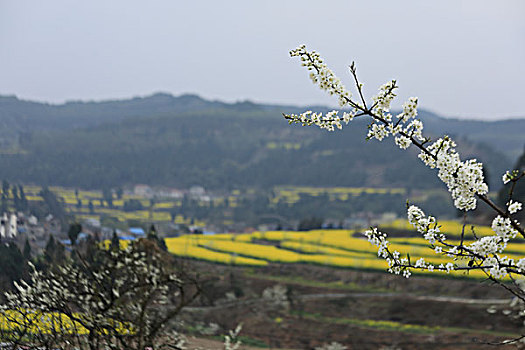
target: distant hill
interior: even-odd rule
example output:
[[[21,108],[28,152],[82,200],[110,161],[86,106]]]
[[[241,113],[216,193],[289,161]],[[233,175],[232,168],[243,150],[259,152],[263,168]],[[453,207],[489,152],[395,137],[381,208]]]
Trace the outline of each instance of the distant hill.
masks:
[[[447,134],[453,136],[457,135],[466,137],[471,141],[484,143],[505,154],[514,162],[522,154],[525,148],[525,118],[519,119],[510,119],[494,121],[484,121],[448,118],[443,118],[427,111],[422,111],[421,116],[424,123],[425,127],[433,133],[438,135]]]
[[[417,187],[422,188],[441,186],[431,170],[426,169],[415,156],[378,142],[365,140],[366,123],[358,120],[340,132],[329,133],[318,129],[289,126],[281,116],[282,112],[303,111],[303,107],[266,105],[243,102],[230,104],[216,101],[207,101],[195,95],[172,96],[167,94],[157,94],[147,97],[116,101],[96,102],[70,102],[59,106],[19,100],[14,97],[0,97],[0,177],[15,181],[97,188],[139,183],[185,187],[197,184],[216,189],[251,186],[266,187],[275,185]],[[523,148],[525,120],[511,120],[499,122],[483,122],[446,119],[421,110],[427,131],[438,136],[445,131],[455,136],[465,157],[476,157],[486,164],[493,183],[497,187],[500,174],[514,163],[514,154],[519,155]],[[506,158],[502,152],[512,155],[513,159]]]

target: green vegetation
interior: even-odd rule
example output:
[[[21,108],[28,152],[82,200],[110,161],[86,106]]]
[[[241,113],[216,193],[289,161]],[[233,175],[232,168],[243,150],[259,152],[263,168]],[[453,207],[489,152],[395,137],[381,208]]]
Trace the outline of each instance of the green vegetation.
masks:
[[[365,328],[407,333],[411,333],[434,334],[442,330],[440,327],[434,327],[412,324],[404,324],[399,322],[380,320],[364,319],[344,318],[326,317],[319,314],[314,314],[302,312],[298,314],[302,317],[326,323],[341,324],[345,324]]]
[[[245,269],[244,274],[252,278],[266,280],[276,282],[283,284],[291,284],[309,287],[321,288],[325,288],[348,291],[355,291],[371,293],[379,293],[390,292],[390,290],[386,288],[381,288],[353,283],[331,282],[326,282],[310,279],[306,279],[302,277],[294,276],[268,275],[252,269]]]
[[[419,188],[442,188],[434,176],[415,157],[372,141],[364,147],[363,124],[332,134],[318,130],[310,130],[298,127],[283,128],[282,107],[258,105],[247,103],[233,105],[206,101],[194,96],[173,97],[166,95],[156,95],[149,98],[101,103],[71,103],[61,106],[42,105],[9,98],[0,98],[0,119],[18,133],[17,145],[25,151],[14,154],[0,154],[1,162],[0,177],[11,181],[73,187],[105,189],[140,183],[186,188],[198,184],[210,189],[265,188],[279,185],[364,187]],[[475,157],[488,165],[490,174],[500,174],[512,163],[503,156],[489,147],[475,144],[465,139],[459,139],[460,151],[467,157]],[[520,132],[521,120],[505,123],[506,127],[498,132],[499,123],[490,123],[491,134],[505,133],[505,139]],[[421,111],[425,118],[436,121],[434,129],[440,132],[442,125],[458,124]],[[516,140],[510,147],[522,149],[522,145]],[[493,176],[493,186],[499,185],[499,176]],[[20,120],[12,117],[18,113],[27,116]],[[467,137],[477,140],[475,134],[468,134],[465,127]]]
[[[352,325],[361,328],[382,330],[396,332],[422,334],[435,334],[450,333],[473,334],[480,334],[507,337],[511,339],[519,337],[518,335],[512,333],[468,328],[452,327],[435,327],[413,324],[409,324],[392,321],[382,320],[362,319],[333,317],[328,317],[317,314],[301,312],[296,313],[303,318],[310,319],[325,323],[340,324]]]

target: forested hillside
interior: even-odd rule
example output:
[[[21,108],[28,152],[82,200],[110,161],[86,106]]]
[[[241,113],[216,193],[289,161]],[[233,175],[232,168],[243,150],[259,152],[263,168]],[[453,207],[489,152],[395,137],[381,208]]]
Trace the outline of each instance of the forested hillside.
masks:
[[[17,100],[12,97],[0,98],[0,135],[4,135],[2,146],[0,177],[14,181],[94,188],[140,183],[185,187],[197,184],[214,189],[240,187],[264,187],[277,185],[406,187],[425,188],[441,186],[433,174],[414,157],[393,147],[374,141],[365,141],[366,121],[356,121],[344,130],[330,134],[326,131],[288,126],[280,113],[303,109],[296,107],[256,105],[248,102],[233,104],[207,101],[193,95],[175,97],[164,94],[157,94],[146,98],[96,103],[71,103],[55,106]],[[485,129],[479,127],[480,122],[447,120],[428,113],[422,112],[430,133],[438,134],[442,131],[454,130],[464,157],[475,157],[486,163],[491,181],[497,186],[501,173],[515,162],[489,144],[479,144],[469,140],[479,140]],[[520,132],[524,120],[488,123],[495,136],[500,132],[510,134],[505,150],[513,155],[514,148],[519,150]],[[461,123],[479,126],[470,129]]]

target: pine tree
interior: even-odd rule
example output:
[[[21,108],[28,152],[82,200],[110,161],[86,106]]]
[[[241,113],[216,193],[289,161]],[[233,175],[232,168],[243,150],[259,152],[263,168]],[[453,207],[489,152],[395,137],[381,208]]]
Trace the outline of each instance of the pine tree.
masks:
[[[20,205],[20,199],[18,193],[18,189],[14,184],[11,190],[13,198],[13,201],[14,207],[16,211],[20,211],[21,210]]]
[[[9,194],[9,192],[10,186],[8,182],[6,181],[8,180],[3,180],[2,183],[2,194],[6,196],[7,198]]]
[[[152,224],[150,227],[150,228],[147,235],[147,239],[152,241],[160,248],[165,251],[167,251],[167,247],[164,239],[159,237],[156,230],[155,226]]]
[[[26,197],[25,192],[22,185],[18,185],[19,189],[20,202],[21,210],[25,212],[26,211],[27,211],[29,207],[27,198]]]
[[[31,259],[31,247],[28,239],[26,238],[23,250],[23,255],[26,260],[30,261]]]
[[[55,260],[57,246],[53,235],[50,235],[47,243],[46,244],[44,251],[44,257],[45,261],[49,264],[52,264]]]
[[[120,241],[118,236],[115,230],[114,229],[110,245],[110,250],[117,251],[120,249]]]
[[[71,242],[71,245],[75,245],[78,238],[79,233],[82,231],[82,227],[81,224],[77,223],[74,223],[69,226],[68,235],[69,238]]]

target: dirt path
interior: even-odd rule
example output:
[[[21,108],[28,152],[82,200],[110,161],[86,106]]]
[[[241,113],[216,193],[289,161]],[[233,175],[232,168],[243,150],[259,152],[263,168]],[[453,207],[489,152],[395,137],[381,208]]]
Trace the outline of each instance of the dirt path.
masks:
[[[414,300],[461,304],[480,305],[500,305],[509,304],[511,300],[509,299],[481,299],[457,297],[437,296],[424,296],[420,295],[403,293],[379,292],[366,293],[360,292],[356,292],[352,293],[329,293],[307,294],[296,296],[296,298],[303,300],[335,299],[348,298],[360,299],[361,298],[397,298],[401,297]],[[260,298],[251,298],[253,299],[227,301],[213,306],[191,307],[184,308],[183,311],[189,312],[208,311],[212,310],[232,307],[242,305],[247,305],[257,303],[263,300]]]
[[[318,294],[311,294],[299,296],[300,299],[305,300],[327,299],[344,298],[365,298],[369,297],[382,298],[393,298],[402,297],[417,300],[442,302],[451,303],[468,304],[491,305],[501,305],[510,303],[510,299],[480,299],[457,297],[435,296],[424,296],[412,294],[400,293],[322,293]]]

